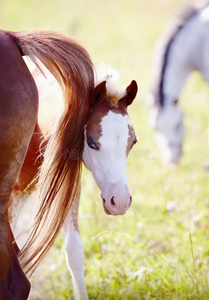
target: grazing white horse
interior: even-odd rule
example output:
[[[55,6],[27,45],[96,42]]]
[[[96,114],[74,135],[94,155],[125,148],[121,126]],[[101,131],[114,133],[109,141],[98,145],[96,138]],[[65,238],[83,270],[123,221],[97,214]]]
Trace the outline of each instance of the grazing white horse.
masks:
[[[162,158],[165,163],[171,166],[177,166],[182,153],[182,147],[184,135],[184,128],[182,112],[178,106],[178,102],[183,85],[191,72],[195,70],[201,73],[203,78],[209,83],[209,3],[207,1],[198,5],[191,5],[179,14],[175,22],[159,41],[156,54],[156,61],[154,67],[154,78],[149,99],[151,112],[150,110],[149,124],[156,130],[156,138],[162,154]]]
[[[96,183],[101,191],[101,196],[104,210],[107,214],[116,215],[121,215],[126,213],[132,202],[132,197],[127,183],[126,170],[127,157],[131,149],[136,142],[136,135],[127,112],[127,108],[133,101],[137,93],[137,85],[134,80],[126,89],[117,84],[119,73],[108,65],[100,64],[95,75],[95,87],[91,97],[92,101],[90,111],[84,131],[85,136],[84,145],[82,156],[84,164],[92,173]],[[71,273],[73,281],[74,293],[76,300],[84,299],[88,299],[88,295],[85,283],[84,274],[84,251],[78,228],[78,213],[80,193],[80,188],[78,188],[77,197],[74,201],[66,218],[63,226],[65,243],[65,249],[67,265]],[[40,113],[45,110],[45,106],[49,107],[49,102],[51,107],[50,113],[52,124],[56,123],[56,119],[61,115],[63,102],[61,89],[52,75],[42,66],[45,76],[37,68],[32,62],[25,58],[25,60],[35,80],[39,93]],[[79,153],[73,152],[65,155],[73,155],[76,160]],[[31,160],[30,163],[32,168],[35,160]]]

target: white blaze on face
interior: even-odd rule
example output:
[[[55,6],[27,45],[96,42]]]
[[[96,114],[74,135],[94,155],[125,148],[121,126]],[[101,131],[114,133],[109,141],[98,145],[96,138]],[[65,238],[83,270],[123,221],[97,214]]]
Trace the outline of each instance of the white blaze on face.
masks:
[[[101,120],[101,135],[98,141],[99,149],[97,150],[90,148],[87,142],[87,134],[91,134],[85,132],[85,143],[83,156],[83,160],[86,166],[92,173],[96,182],[102,193],[101,195],[103,199],[105,211],[112,214],[124,214],[130,206],[132,199],[127,182],[126,172],[127,154],[130,147],[131,149],[129,138],[130,140],[130,128],[133,128],[128,115],[127,114],[123,115],[110,110]]]
[[[163,162],[167,164],[172,167],[173,166],[177,166],[182,153],[182,146],[184,135],[184,128],[182,114],[178,107],[174,104],[170,104],[162,108],[161,108],[157,114],[155,114],[155,120],[150,121],[153,123],[156,132],[156,139],[159,147],[161,151],[162,157]]]
[[[95,168],[97,180],[96,181],[99,186],[103,189],[107,182],[110,183],[118,182],[127,183],[126,176],[126,165],[127,159],[126,152],[129,135],[128,123],[130,126],[131,124],[128,116],[123,116],[119,114],[109,111],[108,115],[103,118],[101,124],[102,131],[102,135],[99,141],[101,145],[100,151],[96,153],[97,157],[94,156],[94,160],[99,168]]]

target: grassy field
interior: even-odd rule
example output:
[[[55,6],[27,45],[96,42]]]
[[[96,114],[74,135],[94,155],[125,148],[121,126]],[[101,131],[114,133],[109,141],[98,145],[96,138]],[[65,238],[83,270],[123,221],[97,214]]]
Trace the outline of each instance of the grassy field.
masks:
[[[186,132],[183,156],[179,168],[175,171],[170,171],[161,164],[160,155],[154,140],[153,133],[147,126],[148,112],[146,105],[146,96],[151,80],[153,50],[156,41],[175,12],[184,4],[191,1],[179,0],[91,0],[67,0],[0,0],[0,23],[2,29],[19,30],[31,28],[53,29],[70,33],[80,39],[96,64],[101,61],[111,64],[121,73],[121,84],[128,85],[132,79],[137,80],[139,87],[138,97],[129,112],[138,137],[138,143],[131,152],[127,167],[128,181],[135,201],[125,216],[113,217],[105,215],[99,197],[99,191],[94,182],[90,173],[84,170],[80,213],[79,217],[81,234],[85,250],[85,270],[87,287],[90,299],[205,299],[209,299],[209,191],[208,184],[209,174],[203,168],[207,147],[207,136],[209,97],[208,88],[197,73],[192,75],[183,91],[180,105],[184,113]],[[60,236],[43,263],[31,279],[33,285],[30,300],[73,299],[71,278],[65,264],[62,235]]]

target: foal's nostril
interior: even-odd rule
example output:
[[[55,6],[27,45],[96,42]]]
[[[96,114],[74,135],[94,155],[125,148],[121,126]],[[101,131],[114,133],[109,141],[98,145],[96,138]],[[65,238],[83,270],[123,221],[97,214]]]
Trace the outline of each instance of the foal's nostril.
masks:
[[[132,202],[132,196],[130,196],[129,208],[131,206]]]
[[[115,206],[114,195],[111,199],[111,203],[114,207]]]
[[[104,203],[106,203],[106,202],[105,198],[101,197]]]

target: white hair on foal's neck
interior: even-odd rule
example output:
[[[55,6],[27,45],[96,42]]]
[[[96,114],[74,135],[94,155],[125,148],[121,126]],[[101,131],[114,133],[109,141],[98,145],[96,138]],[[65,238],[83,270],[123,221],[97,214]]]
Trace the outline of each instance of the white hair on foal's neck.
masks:
[[[95,86],[96,86],[103,81],[106,81],[107,96],[112,98],[112,101],[116,104],[119,100],[125,96],[126,92],[125,88],[118,83],[119,77],[120,77],[119,72],[115,69],[110,66],[112,65],[101,63],[99,63],[96,68],[95,75]]]

